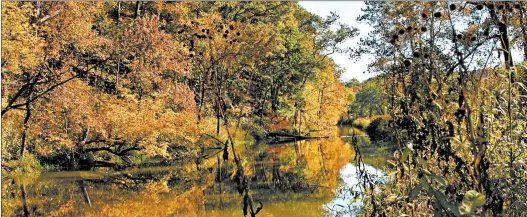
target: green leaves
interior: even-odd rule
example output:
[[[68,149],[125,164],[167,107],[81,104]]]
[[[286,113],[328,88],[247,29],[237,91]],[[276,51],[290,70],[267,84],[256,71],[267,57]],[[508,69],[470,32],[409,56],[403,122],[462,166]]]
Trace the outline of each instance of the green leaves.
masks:
[[[428,175],[434,180],[438,182],[440,184],[442,185],[440,186],[444,186],[446,185],[446,181],[441,177],[437,175],[433,174]]]
[[[433,190],[433,193],[436,199],[436,202],[440,204],[440,205],[443,209],[445,211],[451,215],[457,216],[461,216],[458,208],[455,204],[451,203],[449,203],[444,193],[441,192],[437,190]]]
[[[430,177],[438,182],[444,186],[446,183],[443,178],[440,177],[434,174],[431,174],[427,172],[424,172],[424,174],[420,179],[420,184],[424,190],[433,195],[434,195],[435,199],[436,206],[439,205],[439,209],[440,208],[444,211],[450,215],[457,216],[461,216],[460,213],[459,209],[455,204],[448,201],[446,195],[441,191],[434,189],[430,184],[427,177]],[[437,213],[441,213],[442,212],[436,210],[436,215],[437,217]],[[414,193],[412,190],[411,194]]]
[[[411,190],[409,196],[409,200],[412,201],[416,199],[422,191],[430,193],[435,197],[436,206],[441,209],[435,211],[436,215],[441,215],[442,210],[450,215],[457,216],[462,216],[475,214],[476,208],[483,206],[486,201],[485,195],[474,190],[470,190],[465,193],[464,198],[460,205],[454,202],[450,202],[446,194],[441,190],[447,185],[445,179],[435,174],[432,174],[427,171],[423,171],[423,175],[420,179],[420,183]],[[429,178],[436,181],[442,186],[438,189],[434,189],[429,182]]]
[[[485,195],[476,191],[472,190],[466,192],[463,200],[460,206],[459,207],[460,213],[463,215],[468,215],[475,214],[476,209],[479,207],[484,205],[486,201]]]
[[[419,195],[423,187],[423,185],[419,184],[420,185],[416,185],[411,191],[409,197],[409,201],[413,201],[413,200],[417,199],[417,198]]]

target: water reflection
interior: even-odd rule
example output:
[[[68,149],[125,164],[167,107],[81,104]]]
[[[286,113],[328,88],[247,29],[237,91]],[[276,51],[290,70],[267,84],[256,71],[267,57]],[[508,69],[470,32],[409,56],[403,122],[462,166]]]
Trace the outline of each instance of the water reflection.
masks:
[[[44,173],[37,179],[29,181],[7,178],[2,180],[2,216],[229,216],[242,216],[243,200],[234,181],[236,168],[234,162],[222,160],[218,157],[204,160],[198,168],[191,162],[175,166],[133,169],[119,172],[105,171],[88,171]],[[256,151],[250,154],[243,153],[243,165],[251,191],[249,195],[253,200],[255,209],[260,203],[264,206],[258,216],[351,216],[360,206],[360,200],[354,201],[356,195],[351,192],[361,192],[357,178],[357,168],[352,161],[355,153],[348,139],[337,138],[303,141],[277,145],[257,144],[251,149]],[[371,166],[365,166],[369,173],[382,175],[380,171]],[[351,132],[339,129],[332,132],[335,136]],[[323,136],[330,132],[320,132]]]
[[[354,216],[358,214],[362,205],[361,197],[364,190],[360,184],[360,177],[358,177],[358,168],[355,164],[348,163],[342,168],[340,172],[340,176],[343,180],[343,184],[336,191],[336,195],[334,200],[327,204],[325,204],[325,208],[329,211],[331,216],[337,216],[341,217],[348,216]],[[386,178],[384,173],[380,170],[372,166],[365,165],[365,170],[377,180],[381,182]]]

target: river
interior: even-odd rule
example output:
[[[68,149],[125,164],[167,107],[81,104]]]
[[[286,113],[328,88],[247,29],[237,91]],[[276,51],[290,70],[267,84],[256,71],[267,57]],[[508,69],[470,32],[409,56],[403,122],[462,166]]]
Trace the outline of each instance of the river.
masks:
[[[39,175],[15,179],[2,176],[2,216],[183,216],[243,216],[243,196],[238,193],[237,185],[232,181],[234,163],[214,158],[201,164],[199,168],[193,163],[161,167],[137,168],[118,172],[104,171],[45,172]],[[336,138],[302,141],[283,144],[258,144],[253,151],[239,154],[251,161],[244,161],[245,174],[249,179],[250,193],[255,209],[261,204],[262,208],[257,216],[355,216],[361,205],[361,189],[357,175],[358,164],[354,161],[355,152],[350,138]],[[386,158],[373,156],[364,156],[365,170],[376,178],[384,176],[379,168]],[[336,135],[347,135],[361,131],[347,128],[338,128],[333,131]]]

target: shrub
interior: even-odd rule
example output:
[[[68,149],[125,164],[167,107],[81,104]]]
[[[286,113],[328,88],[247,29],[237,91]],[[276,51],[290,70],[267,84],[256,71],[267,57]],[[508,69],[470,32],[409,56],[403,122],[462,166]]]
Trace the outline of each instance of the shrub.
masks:
[[[371,140],[375,142],[384,141],[391,141],[393,134],[392,136],[393,131],[388,125],[388,121],[385,117],[380,117],[375,119],[370,123],[366,129],[366,131],[368,134]]]
[[[27,184],[33,183],[40,175],[42,167],[38,159],[33,154],[27,153],[25,156],[17,160],[13,160],[8,163],[4,163],[2,167],[10,168],[7,170],[10,170],[6,175],[14,178],[16,183]]]
[[[259,124],[248,121],[244,121],[243,123],[242,121],[242,129],[249,134],[257,141],[261,140],[266,138],[267,133],[265,129],[259,125]]]
[[[354,119],[349,119],[343,118],[339,120],[337,124],[340,125],[350,125],[350,127],[353,123]]]
[[[370,124],[370,120],[369,120],[365,118],[361,118],[359,117],[354,120],[352,125],[358,128],[362,129],[366,129]]]

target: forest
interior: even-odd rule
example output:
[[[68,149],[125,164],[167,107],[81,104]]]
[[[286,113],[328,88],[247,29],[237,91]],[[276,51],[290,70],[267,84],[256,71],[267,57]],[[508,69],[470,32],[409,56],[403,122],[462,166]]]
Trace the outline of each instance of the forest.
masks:
[[[527,3],[521,2],[366,2],[356,20],[372,28],[368,34],[359,36],[360,29],[345,24],[336,13],[323,17],[310,13],[297,2],[199,2],[195,1],[181,2],[57,2],[38,1],[34,2],[2,2],[1,69],[1,118],[2,216],[381,216],[524,216],[527,208],[527,32]],[[374,76],[366,81],[340,79],[345,70],[330,56],[339,53],[357,61],[366,55],[373,60],[365,72]],[[360,38],[355,48],[344,48],[345,41]],[[350,172],[355,179],[351,182],[342,174]]]

